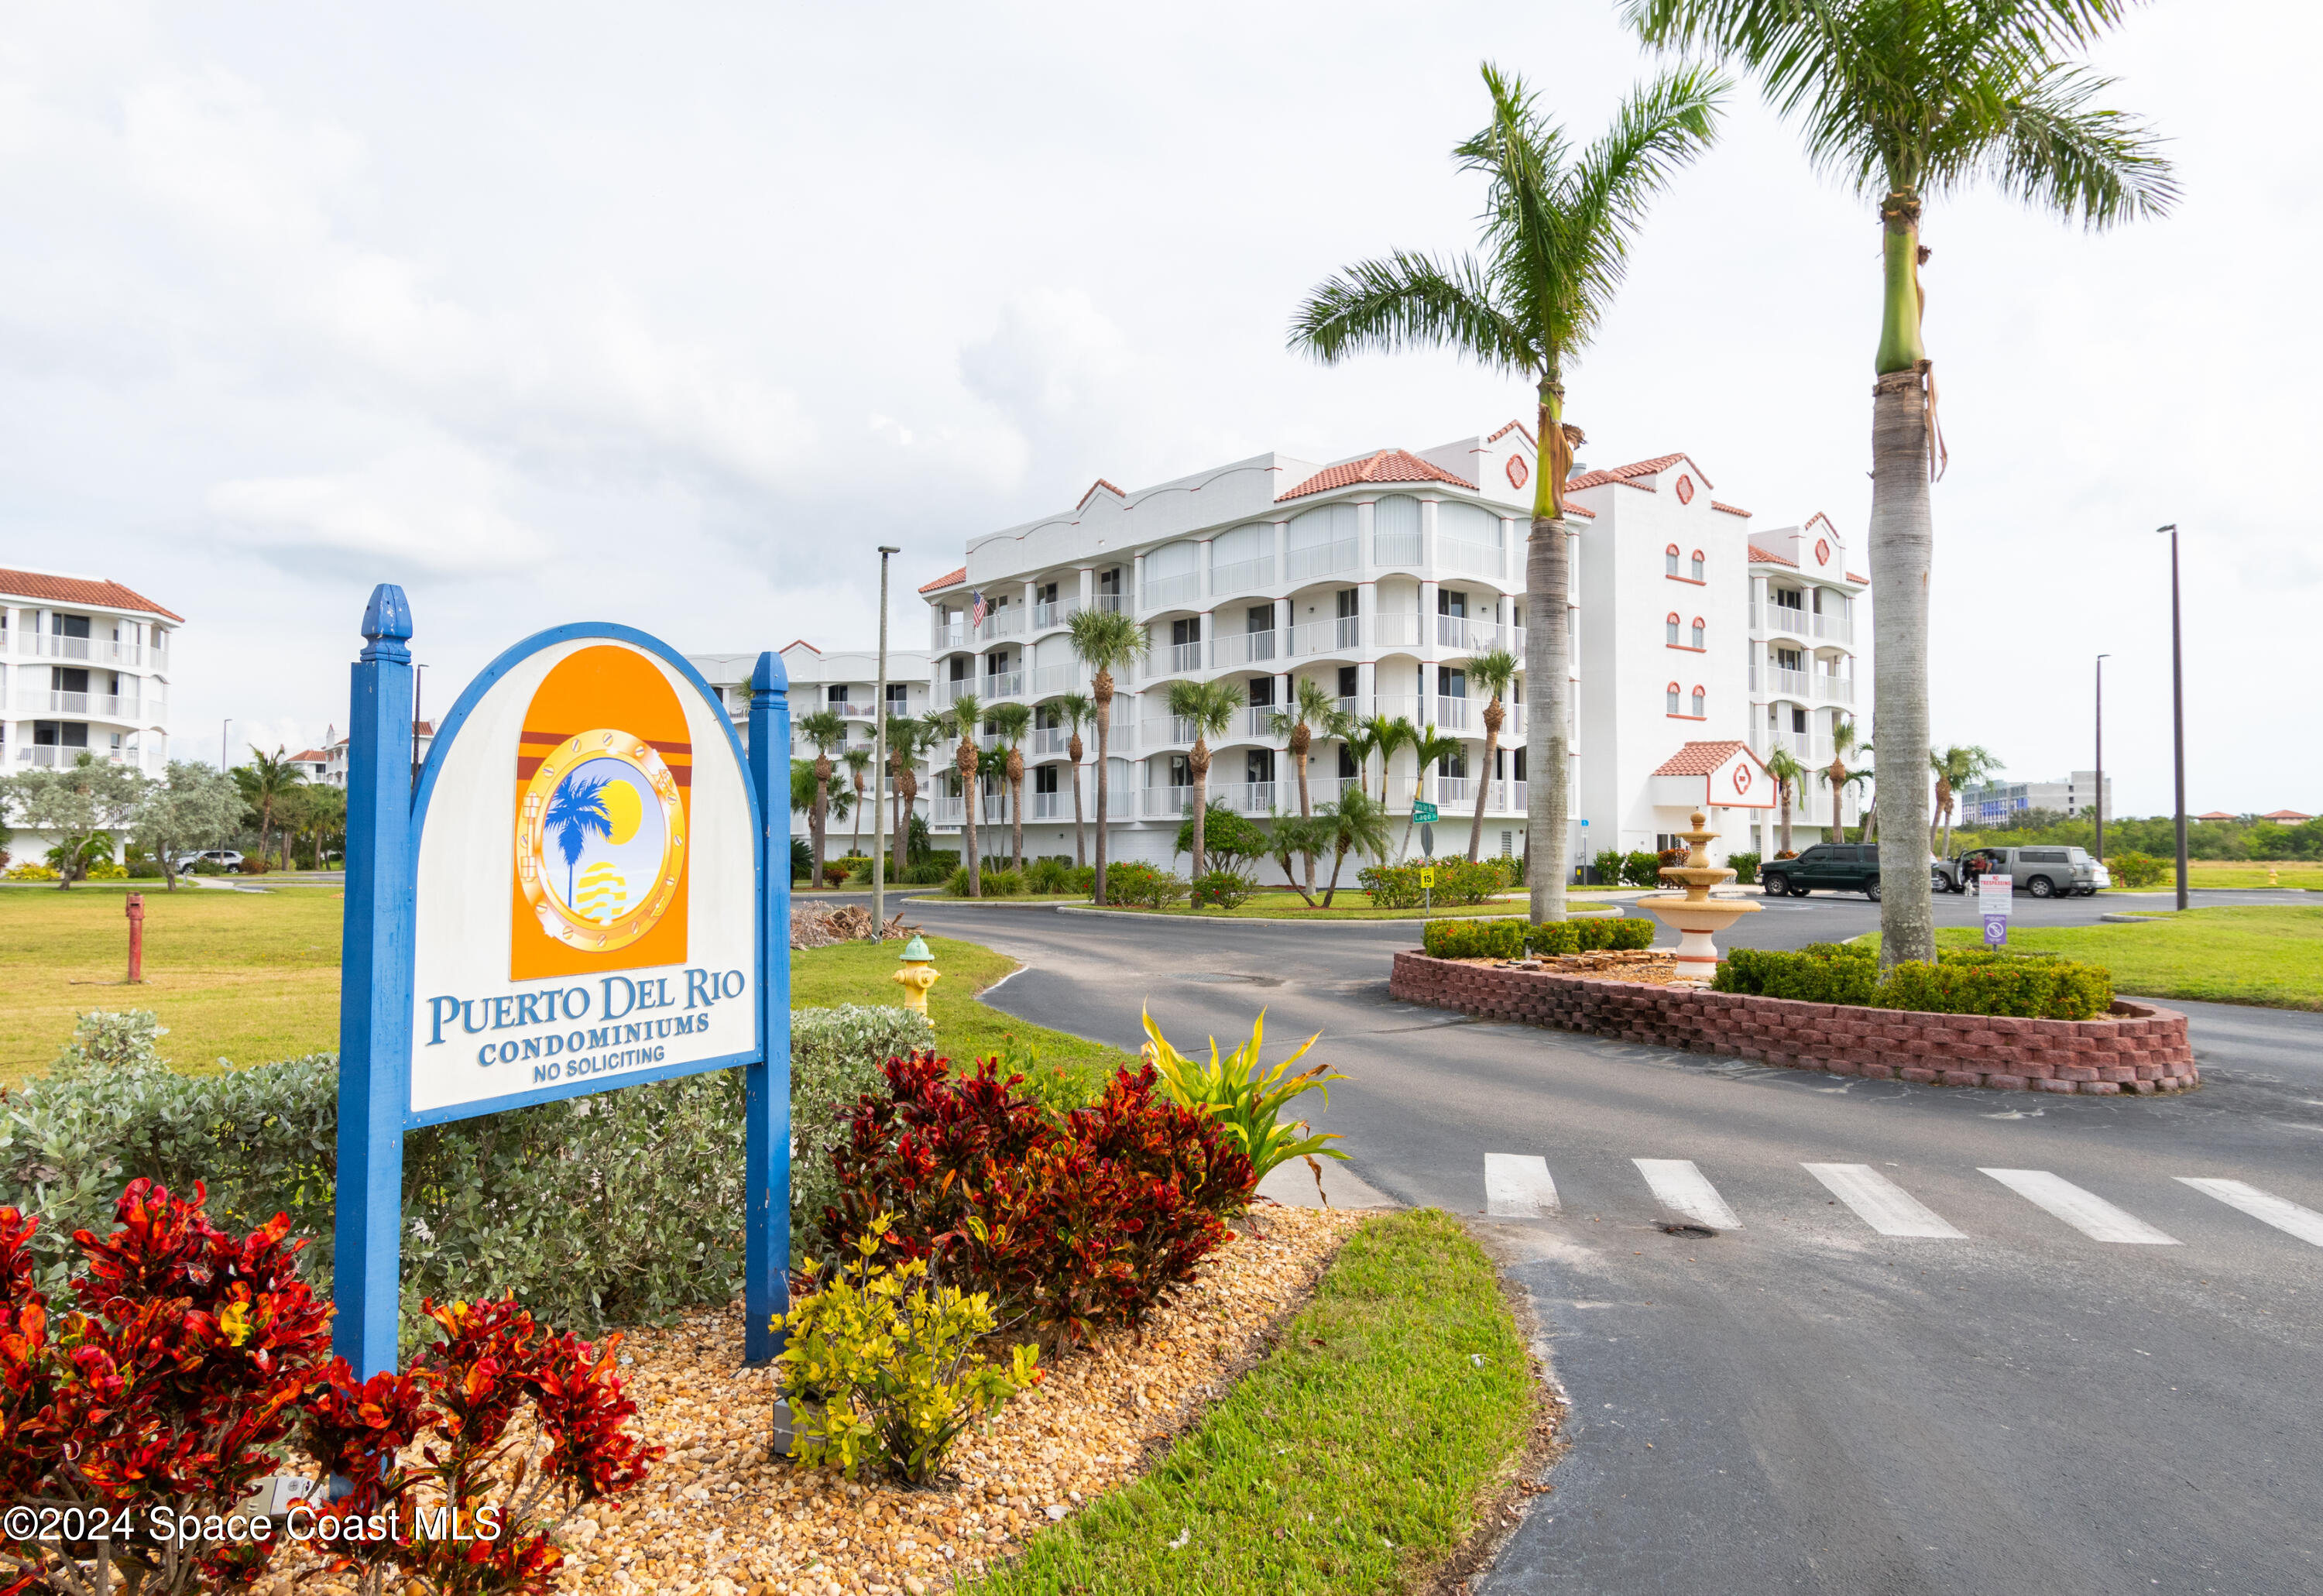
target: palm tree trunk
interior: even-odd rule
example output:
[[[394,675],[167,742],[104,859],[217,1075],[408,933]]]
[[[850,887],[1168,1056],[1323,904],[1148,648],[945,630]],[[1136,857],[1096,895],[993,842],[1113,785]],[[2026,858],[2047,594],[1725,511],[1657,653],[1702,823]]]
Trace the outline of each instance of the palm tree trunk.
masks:
[[[1559,493],[1554,519],[1536,512],[1528,543],[1526,619],[1528,623],[1526,670],[1531,690],[1528,722],[1528,884],[1531,921],[1545,923],[1567,919],[1567,878],[1570,873],[1567,737],[1569,687],[1569,552],[1561,501],[1563,474],[1569,470],[1571,453],[1555,409],[1561,408],[1561,390],[1545,388],[1540,414],[1540,448]]]
[[[981,887],[978,841],[980,804],[978,751],[975,745],[973,726],[963,732],[962,741],[955,755],[955,768],[959,771],[964,795],[963,863],[969,873],[969,895],[981,897]]]
[[[1793,852],[1792,826],[1792,805],[1788,784],[1786,780],[1777,787],[1781,803],[1780,850],[1786,854]]]
[[[1191,867],[1192,878],[1198,881],[1204,873],[1206,833],[1207,789],[1210,758],[1205,737],[1198,735],[1197,741],[1189,754],[1189,761],[1194,783],[1193,798]]]
[[[1308,782],[1308,762],[1311,751],[1310,747],[1302,745],[1295,750],[1295,764],[1299,802],[1299,812],[1302,821],[1311,820],[1310,794]],[[1311,903],[1316,883],[1315,856],[1311,850],[1304,854],[1305,889],[1302,894]]]
[[[1327,909],[1332,905],[1345,856],[1345,850],[1342,848],[1335,851],[1333,868],[1323,900],[1323,907]]]
[[[1905,772],[1925,771],[1928,766],[1927,587],[1932,549],[1926,391],[1924,372],[1915,369],[1882,374],[1875,386],[1873,496],[1868,539],[1874,610],[1875,696],[1878,756],[1882,767]],[[1919,783],[1902,779],[1879,784],[1882,970],[1905,961],[1934,961],[1932,882],[1917,814]]]
[[[1110,672],[1101,671],[1093,679],[1092,686],[1096,705],[1095,718],[1097,743],[1096,778],[1096,831],[1093,858],[1094,861],[1093,903],[1099,905],[1106,903],[1106,859],[1107,856],[1109,715],[1114,689]]]
[[[1021,874],[1024,867],[1023,847],[1022,775],[1013,775],[1009,777],[1013,829],[1012,846],[1015,869]]]
[[[1082,754],[1078,729],[1071,734],[1070,747],[1075,818],[1075,866],[1078,870],[1087,864],[1085,842],[1082,793],[1079,778],[1079,773]]]
[[[1486,740],[1467,856],[1469,863],[1478,863],[1487,802],[1494,768],[1500,729],[1499,719],[1495,712],[1501,702],[1496,696],[1488,706],[1485,714]]]

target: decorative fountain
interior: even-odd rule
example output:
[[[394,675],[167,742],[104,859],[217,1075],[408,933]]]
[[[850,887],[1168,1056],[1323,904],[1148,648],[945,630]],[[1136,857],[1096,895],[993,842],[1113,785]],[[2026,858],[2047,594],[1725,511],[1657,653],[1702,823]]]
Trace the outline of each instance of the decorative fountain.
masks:
[[[1734,880],[1737,871],[1710,866],[1705,845],[1720,834],[1705,830],[1706,815],[1699,811],[1691,815],[1692,830],[1676,834],[1690,845],[1686,863],[1661,868],[1660,876],[1685,888],[1684,894],[1662,893],[1639,898],[1637,904],[1681,933],[1681,940],[1672,958],[1680,979],[1696,985],[1708,985],[1721,959],[1712,939],[1744,914],[1758,912],[1761,905],[1740,898],[1712,899],[1710,889]]]

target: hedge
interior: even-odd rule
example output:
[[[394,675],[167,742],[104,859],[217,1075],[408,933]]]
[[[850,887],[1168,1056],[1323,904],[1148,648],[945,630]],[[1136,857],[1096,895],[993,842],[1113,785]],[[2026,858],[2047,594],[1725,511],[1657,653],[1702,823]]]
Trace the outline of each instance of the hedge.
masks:
[[[1428,956],[1449,959],[1490,958],[1516,959],[1528,952],[1546,957],[1605,949],[1635,950],[1651,946],[1657,922],[1643,918],[1607,918],[1575,920],[1528,926],[1518,921],[1428,921],[1423,928],[1423,949]]]
[[[1824,943],[1789,953],[1736,948],[1728,952],[1712,982],[1715,990],[1807,1001],[1933,1013],[2071,1020],[2093,1019],[2108,1013],[2115,998],[2109,972],[2101,967],[2045,955],[2025,955],[1975,949],[1939,949],[1939,963],[1902,962],[1882,978],[1870,947]]]
[[[729,1069],[413,1130],[404,1142],[404,1322],[410,1334],[422,1295],[445,1300],[512,1290],[543,1320],[579,1327],[662,1318],[685,1305],[728,1302],[739,1287],[742,1198],[742,1072]],[[335,1170],[337,1064],[331,1054],[185,1076],[157,1063],[71,1069],[0,1096],[0,1202],[44,1218],[37,1237],[44,1286],[62,1282],[75,1228],[107,1229],[112,1202],[129,1179],[143,1175],[180,1191],[205,1181],[212,1215],[229,1230],[287,1212],[293,1233],[316,1238],[306,1256],[317,1291],[328,1291]],[[808,1218],[837,1197],[829,1153],[845,1133],[840,1109],[878,1084],[885,1060],[933,1047],[928,1020],[899,1006],[803,1010],[793,1014],[793,1254],[810,1233]]]
[[[1483,958],[1511,959],[1520,957],[1524,949],[1526,926],[1520,921],[1428,921],[1423,931],[1423,950],[1430,957],[1453,959]]]

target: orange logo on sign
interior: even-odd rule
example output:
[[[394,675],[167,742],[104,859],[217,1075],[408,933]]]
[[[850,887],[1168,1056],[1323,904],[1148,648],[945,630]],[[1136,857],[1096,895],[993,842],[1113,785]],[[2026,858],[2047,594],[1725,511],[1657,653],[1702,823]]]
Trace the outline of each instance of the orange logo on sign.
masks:
[[[692,752],[685,713],[664,674],[646,655],[627,647],[609,645],[583,648],[555,665],[532,696],[520,733],[515,775],[516,855],[512,894],[511,978],[516,980],[683,963],[686,957],[687,864]]]

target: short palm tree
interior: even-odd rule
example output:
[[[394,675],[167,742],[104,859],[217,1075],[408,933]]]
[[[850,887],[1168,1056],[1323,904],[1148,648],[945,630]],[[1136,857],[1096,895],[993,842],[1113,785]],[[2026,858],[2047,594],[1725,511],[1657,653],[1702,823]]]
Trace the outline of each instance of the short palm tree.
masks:
[[[1227,732],[1236,712],[1246,703],[1246,691],[1240,681],[1226,677],[1205,681],[1177,681],[1171,683],[1168,698],[1171,716],[1192,723],[1196,737],[1188,760],[1194,788],[1192,803],[1191,874],[1198,880],[1206,871],[1207,798],[1211,756],[1207,738]]]
[[[1314,738],[1345,738],[1352,720],[1339,706],[1338,699],[1318,681],[1310,677],[1298,679],[1291,704],[1270,716],[1270,730],[1273,735],[1285,738],[1296,774],[1299,794],[1299,815],[1303,820],[1312,818],[1308,780],[1308,765]],[[1315,851],[1304,851],[1305,885],[1301,894],[1310,899],[1315,886]]]
[[[990,716],[991,724],[1001,740],[1003,775],[1009,796],[1012,828],[1012,853],[1015,868],[1020,872],[1024,869],[1022,796],[1025,767],[1021,745],[1032,729],[1033,710],[1025,703],[1012,702],[995,705]]]
[[[1382,788],[1379,801],[1383,808],[1388,804],[1390,769],[1394,755],[1418,737],[1417,729],[1407,717],[1373,714],[1356,722],[1357,736],[1349,738],[1351,748],[1360,741],[1365,753],[1359,757],[1358,775],[1360,780],[1363,769],[1362,760],[1370,754],[1376,754],[1382,762]]]
[[[1958,791],[1981,784],[2005,767],[2004,762],[1981,746],[1951,746],[1929,753],[1929,765],[1935,776],[1933,810],[1929,830],[1929,847],[1942,856],[1949,858],[1951,823]],[[1942,826],[1942,848],[1937,846],[1938,825]]]
[[[845,746],[847,725],[838,713],[825,707],[795,721],[795,731],[813,744],[816,751],[814,762],[815,796],[809,815],[814,886],[822,886],[825,858],[825,830],[828,812],[830,785],[834,768],[831,755],[832,748]]]
[[[890,764],[889,783],[893,810],[893,854],[890,880],[902,883],[908,855],[908,830],[917,793],[916,764],[931,745],[936,734],[930,723],[909,717],[890,715],[886,721],[886,736]]]
[[[1411,835],[1416,824],[1416,803],[1424,792],[1425,776],[1431,766],[1440,768],[1444,762],[1461,753],[1463,745],[1457,738],[1440,733],[1435,724],[1415,729],[1409,741],[1415,758],[1415,809],[1407,815],[1407,827],[1400,852],[1402,857],[1409,857]]]
[[[1783,854],[1792,854],[1792,815],[1794,801],[1807,771],[1787,748],[1777,748],[1766,760],[1766,768],[1776,782],[1779,810],[1779,851]]]
[[[1857,725],[1853,720],[1835,716],[1832,735],[1832,762],[1821,772],[1823,779],[1831,789],[1832,806],[1832,840],[1842,842],[1846,840],[1841,814],[1841,798],[1846,787],[1859,779],[1859,773],[1850,770],[1846,762],[1848,756],[1859,747]]]
[[[1516,77],[1485,64],[1482,72],[1492,103],[1491,121],[1454,151],[1462,170],[1489,179],[1482,255],[1446,262],[1408,252],[1352,266],[1315,291],[1294,316],[1290,343],[1330,362],[1366,350],[1451,347],[1490,368],[1532,381],[1538,392],[1538,464],[1527,567],[1528,678],[1534,685],[1536,711],[1529,722],[1529,805],[1528,858],[1559,864],[1529,875],[1533,920],[1564,920],[1570,839],[1567,751],[1570,573],[1563,496],[1580,431],[1563,423],[1565,368],[1588,343],[1622,275],[1630,241],[1642,222],[1648,199],[1712,141],[1723,79],[1690,67],[1645,85],[1620,106],[1611,130],[1585,150],[1575,151]]]
[[[262,860],[271,851],[271,839],[290,804],[289,793],[305,783],[305,776],[280,745],[271,757],[252,744],[251,763],[238,767],[232,773],[244,801],[258,822]]]
[[[933,718],[940,737],[958,738],[952,761],[963,794],[963,866],[967,868],[969,896],[980,896],[980,875],[978,844],[978,825],[980,811],[978,777],[981,761],[976,735],[985,710],[973,694],[964,693]]]
[[[1087,864],[1082,793],[1078,772],[1086,752],[1080,731],[1083,726],[1092,721],[1095,714],[1095,704],[1088,695],[1077,692],[1062,694],[1051,701],[1049,708],[1058,722],[1069,729],[1068,748],[1073,786],[1076,869]]]
[[[855,799],[849,851],[850,857],[859,857],[862,814],[867,805],[868,774],[875,757],[869,746],[855,746],[843,750],[842,758],[847,767]]]
[[[1875,635],[1877,726],[1892,769],[1918,770],[1928,751],[1927,603],[1933,541],[1930,489],[1942,454],[1932,363],[1923,337],[1923,203],[1984,179],[2018,199],[2096,229],[2165,211],[2177,196],[2170,168],[2144,124],[2093,103],[2112,83],[2066,60],[2122,21],[2131,0],[1626,0],[1625,15],[1648,45],[1729,55],[1758,75],[1775,106],[1803,122],[1809,159],[1877,203],[1883,244],[1882,322],[1875,364],[1869,549]],[[1905,781],[1878,789],[1883,828],[1882,966],[1935,958],[1930,875],[1917,856],[1916,784]]]
[[[1074,610],[1068,622],[1074,656],[1091,672],[1095,724],[1097,732],[1095,874],[1093,901],[1099,905],[1106,903],[1106,871],[1107,854],[1109,716],[1116,688],[1113,672],[1131,665],[1144,656],[1149,644],[1146,633],[1130,616],[1116,611],[1092,609]]]
[[[1467,854],[1469,863],[1479,860],[1488,799],[1505,716],[1504,699],[1521,665],[1510,650],[1497,647],[1472,658],[1465,668],[1470,685],[1483,688],[1490,698],[1483,715],[1486,738]]]
[[[1345,859],[1351,853],[1383,860],[1390,844],[1391,828],[1389,811],[1359,786],[1342,789],[1338,798],[1318,812],[1313,822],[1318,830],[1318,843],[1328,847],[1333,855],[1333,867],[1321,905],[1327,909],[1332,904]]]

